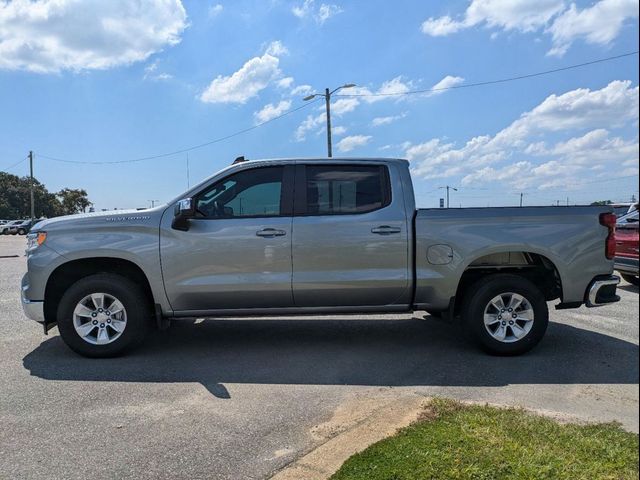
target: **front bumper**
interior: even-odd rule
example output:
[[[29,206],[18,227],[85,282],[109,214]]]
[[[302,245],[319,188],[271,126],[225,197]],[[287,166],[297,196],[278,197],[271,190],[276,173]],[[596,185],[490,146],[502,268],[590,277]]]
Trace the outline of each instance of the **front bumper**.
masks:
[[[45,324],[44,309],[44,301],[36,301],[28,299],[26,295],[29,288],[29,279],[28,274],[25,274],[22,279],[21,286],[21,301],[23,310],[26,316],[30,319],[42,324]]]
[[[45,320],[44,315],[44,301],[33,301],[26,299],[23,295],[22,300],[22,307],[25,314],[28,318],[44,325]]]
[[[595,307],[617,302],[621,299],[616,293],[616,288],[620,281],[620,277],[613,275],[603,275],[595,278],[588,287],[585,297],[585,303],[587,307]]]
[[[634,275],[638,275],[640,271],[639,262],[638,258],[633,258],[616,256],[614,262],[614,269],[620,272]]]

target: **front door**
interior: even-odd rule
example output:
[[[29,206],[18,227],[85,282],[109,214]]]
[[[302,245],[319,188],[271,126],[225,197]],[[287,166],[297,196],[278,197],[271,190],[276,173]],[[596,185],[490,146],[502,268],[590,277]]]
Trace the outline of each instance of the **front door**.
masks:
[[[198,217],[189,220],[189,229],[185,231],[172,229],[170,211],[163,218],[161,232],[161,261],[166,292],[172,307],[176,312],[230,309],[277,308],[293,306],[291,283],[292,200],[293,166],[267,166],[242,170],[210,185],[194,197]]]

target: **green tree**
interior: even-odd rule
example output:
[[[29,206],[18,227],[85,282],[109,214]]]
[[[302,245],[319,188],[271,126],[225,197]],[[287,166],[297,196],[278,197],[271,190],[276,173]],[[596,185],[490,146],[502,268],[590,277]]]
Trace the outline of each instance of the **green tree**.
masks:
[[[62,212],[64,215],[85,212],[87,208],[93,204],[87,199],[87,192],[83,189],[73,189],[65,188],[56,194],[60,201]]]
[[[30,177],[20,177],[4,172],[0,172],[0,218],[7,219],[13,219],[26,218],[30,216]],[[86,191],[65,189],[71,192],[79,192],[66,195],[71,198],[68,202],[69,209],[65,210],[61,201],[56,194],[48,191],[45,186],[34,178],[34,213],[36,217],[52,217],[68,213],[77,213],[91,204],[86,197]],[[75,203],[76,209],[72,208]]]
[[[609,205],[613,203],[611,200],[603,200],[599,201],[596,201],[591,203],[592,206],[604,206]]]

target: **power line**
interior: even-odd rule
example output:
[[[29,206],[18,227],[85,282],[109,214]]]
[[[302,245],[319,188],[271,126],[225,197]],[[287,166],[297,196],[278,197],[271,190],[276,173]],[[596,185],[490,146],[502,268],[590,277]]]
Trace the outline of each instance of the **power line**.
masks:
[[[17,166],[26,161],[29,157],[27,156],[21,160],[9,166],[2,169],[2,171],[9,172],[7,171]]]
[[[337,94],[334,96],[343,97],[371,97],[396,96],[436,92],[450,90],[475,87],[503,83],[541,76],[578,68],[614,60],[639,54],[639,50],[618,55],[594,60],[587,62],[567,66],[550,70],[499,79],[445,87],[432,88],[402,92],[390,93],[349,94]]]
[[[131,163],[167,157],[199,149],[234,137],[246,133],[298,111],[309,106],[319,100],[313,100],[293,109],[287,111],[273,118],[244,129],[225,136],[214,139],[210,141],[193,146],[173,151],[160,154],[124,160],[112,161],[100,161],[96,162],[86,161],[70,160],[37,153],[38,156],[49,160],[54,161],[75,164],[90,164],[95,165],[116,164]]]

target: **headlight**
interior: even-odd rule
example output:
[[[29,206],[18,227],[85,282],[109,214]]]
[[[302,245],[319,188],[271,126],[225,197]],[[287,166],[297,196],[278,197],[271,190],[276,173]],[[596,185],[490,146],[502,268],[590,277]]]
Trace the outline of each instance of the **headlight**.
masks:
[[[47,232],[39,232],[29,233],[27,236],[27,250],[32,250],[43,244],[45,241],[47,236]]]

